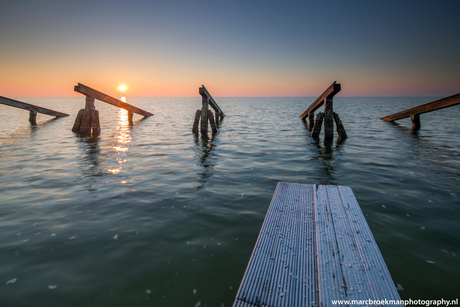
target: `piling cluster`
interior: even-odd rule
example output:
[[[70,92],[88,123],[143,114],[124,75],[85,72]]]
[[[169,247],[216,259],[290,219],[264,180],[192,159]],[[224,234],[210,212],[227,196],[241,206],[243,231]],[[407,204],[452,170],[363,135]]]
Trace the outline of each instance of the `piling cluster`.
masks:
[[[300,118],[305,121],[308,116],[309,122],[307,126],[310,131],[313,138],[318,138],[324,121],[324,134],[326,139],[333,138],[334,121],[336,124],[339,139],[346,139],[347,135],[344,127],[337,113],[333,112],[333,98],[341,89],[341,85],[335,82],[325,90],[302,114]],[[324,105],[324,112],[319,112],[315,122],[315,117],[314,112]]]

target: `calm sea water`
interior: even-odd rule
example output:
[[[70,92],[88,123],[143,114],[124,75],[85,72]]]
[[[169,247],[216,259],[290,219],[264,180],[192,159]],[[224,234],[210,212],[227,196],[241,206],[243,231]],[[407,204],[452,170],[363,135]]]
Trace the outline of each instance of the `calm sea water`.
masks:
[[[101,115],[102,134],[96,139],[79,137],[70,131],[77,112],[85,104],[82,98],[25,98],[21,100],[71,114],[67,118],[55,119],[39,114],[36,128],[29,124],[27,111],[0,105],[0,306],[231,306],[242,278],[277,183],[283,181],[313,184],[347,185],[352,188],[364,213],[402,298],[451,299],[459,297],[460,255],[460,106],[421,115],[421,132],[412,135],[410,119],[392,125],[378,118],[436,99],[430,98],[334,98],[334,109],[340,116],[349,136],[344,142],[311,139],[299,116],[315,98],[216,98],[226,115],[217,134],[198,138],[191,133],[195,111],[201,107],[201,98],[128,98],[128,102],[156,114],[144,120],[135,114],[133,127],[128,126],[126,111],[97,101],[96,106]]]

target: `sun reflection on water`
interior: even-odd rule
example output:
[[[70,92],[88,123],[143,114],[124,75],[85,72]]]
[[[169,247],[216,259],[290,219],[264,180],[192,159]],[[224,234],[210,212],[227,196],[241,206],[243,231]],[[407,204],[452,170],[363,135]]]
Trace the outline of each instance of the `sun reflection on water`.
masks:
[[[122,164],[127,162],[127,158],[121,155],[125,154],[129,149],[129,145],[131,142],[131,131],[129,122],[128,117],[128,111],[120,108],[118,112],[118,125],[117,132],[115,136],[116,142],[113,147],[113,148],[119,155],[116,159],[118,164]],[[121,171],[122,167],[120,167],[107,170],[115,175]]]

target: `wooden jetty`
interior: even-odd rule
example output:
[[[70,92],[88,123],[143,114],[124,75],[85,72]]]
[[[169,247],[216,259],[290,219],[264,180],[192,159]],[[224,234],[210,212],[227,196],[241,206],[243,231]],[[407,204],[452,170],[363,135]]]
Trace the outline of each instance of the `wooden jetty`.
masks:
[[[412,130],[416,131],[420,130],[421,126],[420,121],[420,114],[426,113],[445,108],[460,104],[460,93],[455,95],[444,98],[428,103],[409,109],[400,112],[381,118],[383,120],[390,122],[404,118],[411,117],[412,123]]]
[[[12,99],[0,96],[0,103],[6,105],[18,108],[24,109],[29,111],[29,122],[34,125],[36,125],[36,121],[37,113],[40,113],[56,117],[56,118],[69,116],[67,114],[59,112],[49,109],[37,106],[27,103]]]
[[[200,129],[203,134],[207,133],[208,129],[208,120],[209,120],[213,133],[217,132],[217,128],[221,121],[225,115],[224,113],[213,98],[203,84],[199,89],[199,92],[202,97],[202,109],[196,111],[194,124],[192,130],[193,133],[198,133],[198,127],[200,119],[201,123]],[[208,106],[210,106],[214,109],[215,113],[215,120],[212,112]]]
[[[333,138],[334,121],[336,122],[338,137],[342,139],[348,138],[346,132],[339,118],[338,114],[333,112],[333,98],[341,89],[341,85],[336,83],[335,81],[300,115],[300,119],[305,120],[308,116],[309,122],[308,127],[312,132],[311,136],[314,138],[318,138],[320,133],[323,121],[324,119],[324,126],[325,138]],[[324,105],[324,113],[320,112],[315,122],[314,112],[318,109]]]
[[[145,117],[152,116],[153,114],[141,109],[115,98],[98,91],[80,83],[74,87],[73,90],[86,96],[86,100],[85,109],[81,109],[78,113],[72,131],[84,135],[92,134],[95,135],[99,135],[101,130],[99,119],[99,112],[96,110],[94,105],[95,99],[105,102],[128,111],[128,121],[132,126],[133,113],[141,115]]]
[[[356,301],[373,300],[373,304],[360,305],[384,306],[384,299],[397,302],[396,306],[402,306],[399,295],[377,245],[351,188],[343,186],[335,186],[313,185],[279,182],[277,186],[234,303],[233,307],[278,306],[333,306],[332,300],[343,300]]]

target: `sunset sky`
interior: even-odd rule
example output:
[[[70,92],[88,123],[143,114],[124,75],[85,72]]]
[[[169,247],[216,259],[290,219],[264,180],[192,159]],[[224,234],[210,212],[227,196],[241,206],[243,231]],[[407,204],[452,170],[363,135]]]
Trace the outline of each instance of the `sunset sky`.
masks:
[[[69,97],[81,95],[73,92],[73,87],[79,82],[114,96],[118,94],[118,88],[122,83],[128,87],[126,95],[131,97],[198,96],[198,89],[203,83],[213,96],[319,96],[334,80],[342,85],[341,96],[449,96],[460,92],[460,0],[402,0],[298,1],[244,0],[229,1],[157,0],[103,1],[1,0],[0,5],[0,96],[13,97]]]

